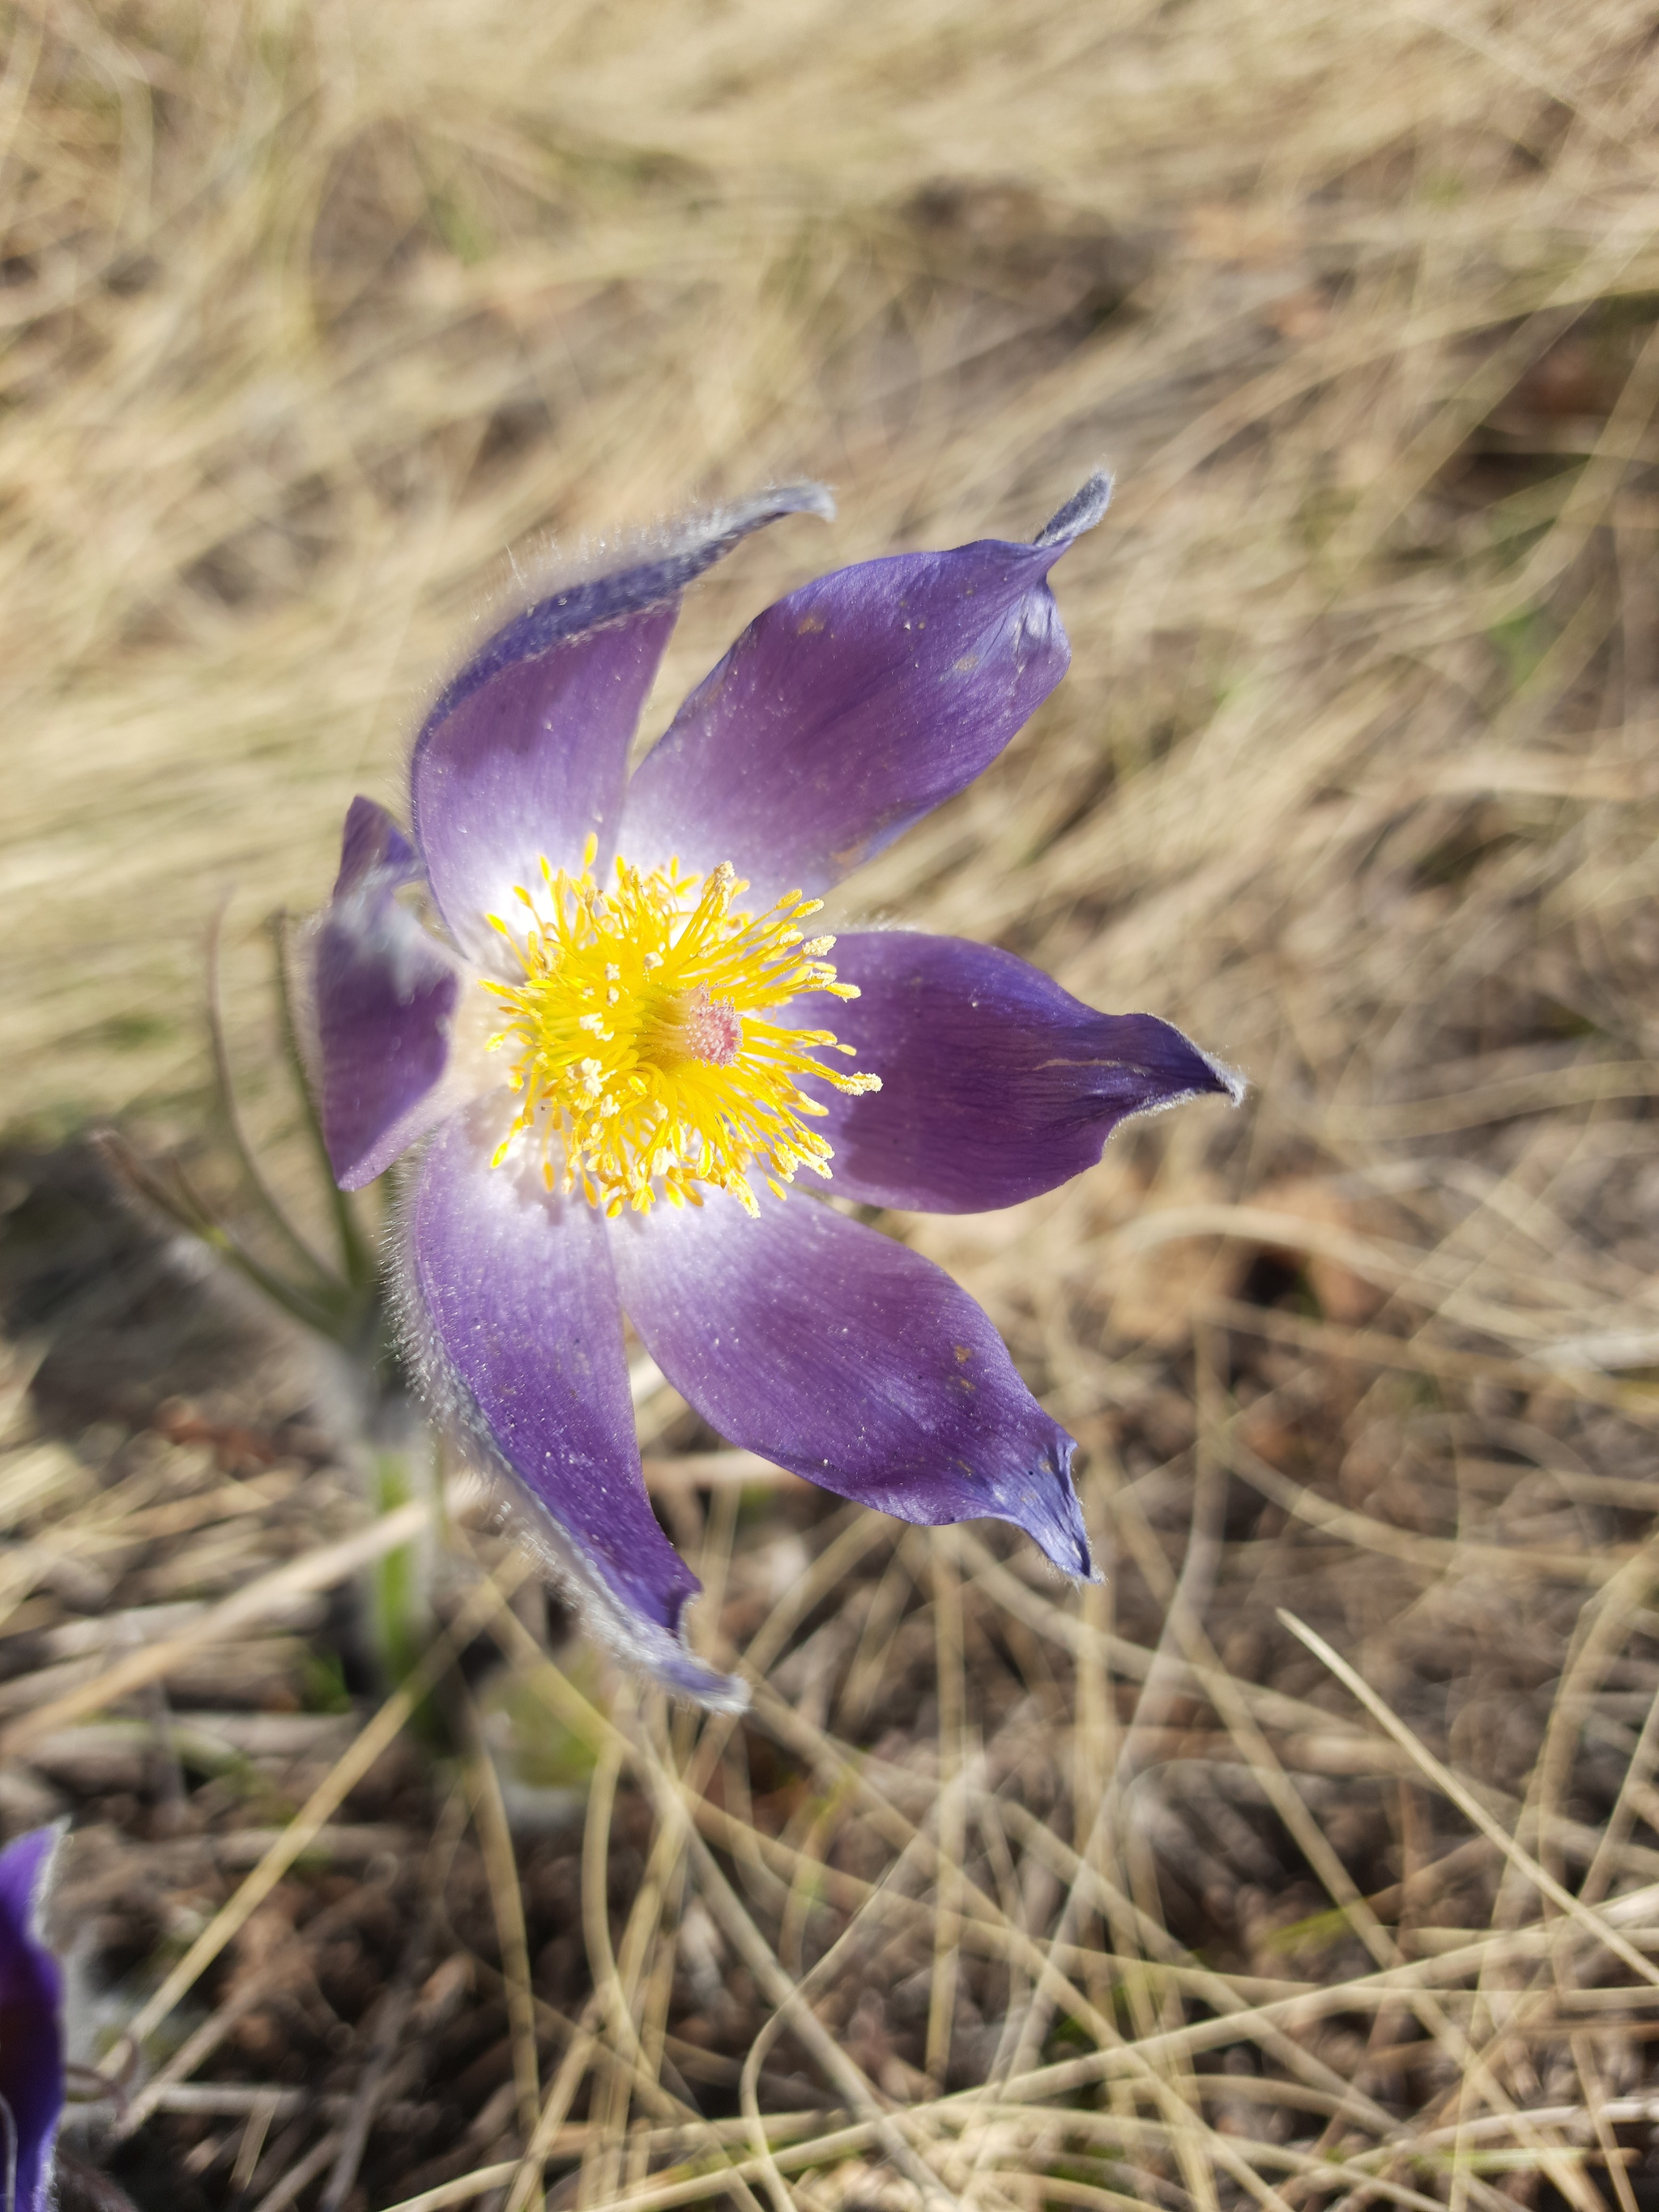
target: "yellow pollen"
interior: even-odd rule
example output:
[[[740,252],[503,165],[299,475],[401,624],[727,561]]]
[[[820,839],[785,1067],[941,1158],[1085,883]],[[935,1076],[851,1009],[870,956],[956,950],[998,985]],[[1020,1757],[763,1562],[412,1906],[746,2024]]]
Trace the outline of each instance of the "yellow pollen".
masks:
[[[592,872],[597,842],[590,836],[579,876],[542,864],[537,895],[516,886],[514,919],[489,918],[521,963],[522,981],[484,983],[501,1007],[501,1024],[489,1047],[508,1053],[519,1110],[494,1159],[498,1165],[520,1133],[539,1145],[548,1187],[576,1191],[608,1215],[648,1207],[660,1194],[677,1205],[702,1203],[699,1184],[728,1190],[757,1212],[751,1169],[779,1195],[801,1167],[828,1180],[833,1148],[804,1122],[828,1111],[799,1087],[807,1075],[854,1095],[879,1089],[878,1076],[830,1070],[814,1054],[852,1051],[826,1030],[789,1029],[770,1018],[796,997],[816,992],[846,1000],[859,994],[823,957],[834,938],[804,939],[795,924],[822,905],[793,890],[757,917],[732,908],[747,885],[725,861],[702,878],[681,874],[678,860],[646,872],[617,858],[613,889],[602,890]]]

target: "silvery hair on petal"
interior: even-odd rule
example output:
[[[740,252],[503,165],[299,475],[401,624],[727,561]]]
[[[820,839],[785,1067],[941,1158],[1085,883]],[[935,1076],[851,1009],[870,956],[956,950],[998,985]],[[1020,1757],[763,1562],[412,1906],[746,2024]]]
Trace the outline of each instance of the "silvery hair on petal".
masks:
[[[514,561],[511,585],[490,596],[474,613],[474,628],[485,648],[470,656],[429,703],[416,744],[502,668],[672,599],[750,534],[787,516],[805,513],[831,520],[836,512],[834,498],[822,484],[804,481],[767,489],[743,499],[662,522],[655,529],[592,542],[572,558],[562,560],[551,549],[523,568]]]
[[[736,1714],[747,1709],[750,1692],[739,1677],[723,1675],[693,1654],[684,1638],[641,1619],[622,1602],[501,1452],[471,1393],[443,1355],[416,1285],[406,1218],[391,1224],[392,1304],[418,1396],[434,1425],[453,1439],[490,1498],[496,1524],[530,1550],[550,1583],[588,1631],[629,1667],[653,1676],[663,1687],[710,1711]]]

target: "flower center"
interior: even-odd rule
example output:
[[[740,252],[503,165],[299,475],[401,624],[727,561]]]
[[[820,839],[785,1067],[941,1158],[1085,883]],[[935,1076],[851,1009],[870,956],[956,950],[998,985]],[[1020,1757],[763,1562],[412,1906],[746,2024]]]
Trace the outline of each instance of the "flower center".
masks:
[[[580,876],[543,866],[539,892],[514,887],[525,914],[490,919],[523,965],[521,983],[486,982],[504,1018],[489,1046],[513,1054],[509,1084],[520,1097],[512,1127],[494,1157],[498,1165],[520,1133],[539,1139],[548,1188],[576,1189],[609,1216],[649,1207],[660,1188],[673,1204],[702,1203],[698,1183],[730,1190],[753,1213],[752,1167],[780,1197],[799,1167],[829,1178],[831,1146],[804,1122],[828,1110],[800,1091],[799,1078],[809,1074],[854,1094],[879,1089],[878,1077],[830,1069],[814,1054],[853,1051],[827,1030],[786,1028],[768,1017],[800,994],[859,995],[824,957],[834,938],[806,939],[793,925],[823,904],[793,890],[758,917],[731,908],[746,885],[724,861],[702,878],[669,866],[644,872],[617,857],[615,888],[604,891],[592,873],[597,841],[589,836]]]

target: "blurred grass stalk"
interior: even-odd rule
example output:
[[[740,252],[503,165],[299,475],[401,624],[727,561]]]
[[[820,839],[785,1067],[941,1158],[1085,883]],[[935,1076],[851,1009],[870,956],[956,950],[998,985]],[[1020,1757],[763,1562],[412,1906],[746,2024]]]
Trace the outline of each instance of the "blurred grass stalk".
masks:
[[[202,1245],[217,1265],[233,1271],[279,1316],[301,1325],[328,1364],[316,1379],[315,1395],[335,1405],[342,1429],[335,1444],[358,1468],[366,1503],[378,1519],[418,1500],[429,1507],[428,1534],[379,1556],[365,1571],[362,1612],[372,1657],[383,1693],[399,1687],[428,1650],[434,1635],[433,1567],[444,1508],[436,1443],[410,1389],[391,1320],[391,1285],[360,1213],[366,1201],[336,1184],[307,1070],[290,981],[287,917],[279,912],[265,926],[270,956],[270,981],[282,1067],[295,1097],[318,1188],[317,1210],[331,1226],[337,1250],[327,1258],[296,1224],[283,1197],[274,1189],[246,1127],[224,1032],[219,984],[222,905],[210,933],[205,970],[215,1125],[237,1172],[234,1191],[218,1204],[202,1197],[179,1159],[152,1166],[115,1131],[102,1134],[103,1155],[135,1195]],[[279,1249],[281,1259],[266,1258],[236,1215],[250,1216]],[[426,1699],[420,1709],[422,1731],[434,1742],[444,1736],[435,1708]]]

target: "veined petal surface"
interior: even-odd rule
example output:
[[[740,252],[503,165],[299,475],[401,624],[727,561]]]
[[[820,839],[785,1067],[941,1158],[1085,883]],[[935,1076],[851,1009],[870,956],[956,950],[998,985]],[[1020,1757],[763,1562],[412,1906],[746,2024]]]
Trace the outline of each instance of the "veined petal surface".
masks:
[[[45,2212],[52,2199],[51,2166],[64,2092],[64,2052],[62,2014],[64,1991],[61,1968],[37,1934],[39,1900],[60,1831],[49,1826],[27,1834],[0,1851],[0,2087],[15,2130],[15,2202],[19,2212]]]
[[[623,1307],[667,1378],[726,1439],[836,1492],[912,1522],[934,1525],[986,1515],[1015,1522],[1066,1575],[1092,1576],[1088,1545],[1069,1473],[1073,1442],[1032,1399],[984,1311],[940,1270],[918,1255],[807,1197],[763,1200],[756,1219],[726,1193],[713,1192],[700,1209],[661,1204],[611,1224],[611,1236]]]
[[[679,1635],[682,1609],[701,1586],[657,1524],[644,1486],[627,1373],[621,1313],[603,1218],[581,1200],[550,1196],[533,1158],[489,1164],[506,1119],[500,1101],[485,1098],[453,1116],[424,1153],[408,1224],[410,1313],[424,1388],[436,1413],[457,1428],[492,1472],[509,1474],[534,1508],[555,1573],[612,1646],[672,1687],[716,1705],[741,1706],[744,1692],[694,1658]]]
[[[947,551],[892,556],[830,573],[788,595],[760,615],[689,699],[629,786],[623,842],[629,859],[650,867],[675,856],[702,873],[725,860],[750,883],[761,907],[792,887],[819,893],[981,773],[1051,691],[1067,668],[1070,651],[1046,577],[1055,559],[1104,512],[1109,486],[1099,477],[1087,484],[1034,544],[986,540]]]
[[[366,1185],[447,1109],[437,1089],[448,1061],[450,1029],[460,987],[453,963],[394,894],[419,873],[411,848],[385,810],[360,797],[349,811],[334,898],[314,926],[309,948],[310,993],[318,1058],[317,1084],[324,1137],[337,1182],[349,1190]]]
[[[898,931],[841,934],[833,952],[838,975],[860,994],[836,1012],[836,1034],[854,1048],[855,1065],[880,1076],[881,1090],[854,1097],[809,1080],[805,1086],[828,1109],[814,1125],[832,1144],[835,1193],[860,1201],[927,1212],[989,1212],[1052,1188],[1098,1161],[1105,1139],[1121,1120],[1211,1091],[1237,1100],[1239,1085],[1170,1024],[1152,1015],[1097,1013],[1016,955],[957,939]],[[812,1001],[802,1001],[802,1022],[811,1021]]]
[[[459,945],[479,965],[494,966],[500,948],[486,917],[511,912],[514,887],[538,884],[541,860],[578,872],[586,836],[596,836],[602,878],[614,851],[628,750],[687,585],[754,531],[787,514],[826,511],[828,497],[818,486],[796,484],[690,520],[652,546],[551,592],[494,631],[444,690],[418,735],[411,763],[411,798],[416,843],[441,915]]]

